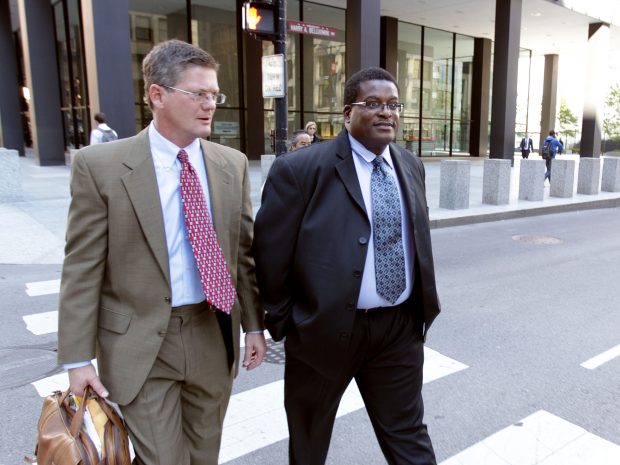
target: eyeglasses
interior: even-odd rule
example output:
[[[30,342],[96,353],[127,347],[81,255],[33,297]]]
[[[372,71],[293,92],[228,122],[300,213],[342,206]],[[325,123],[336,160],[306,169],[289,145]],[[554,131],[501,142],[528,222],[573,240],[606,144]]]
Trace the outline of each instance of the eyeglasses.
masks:
[[[404,103],[383,103],[376,101],[364,101],[360,102],[354,102],[349,105],[356,106],[362,106],[366,108],[371,111],[378,112],[386,108],[390,110],[391,112],[400,113],[404,110]]]
[[[162,87],[180,92],[190,96],[194,101],[202,104],[211,101],[218,105],[225,103],[226,99],[226,95],[222,93],[198,92],[192,92],[181,89],[171,86],[162,85]]]

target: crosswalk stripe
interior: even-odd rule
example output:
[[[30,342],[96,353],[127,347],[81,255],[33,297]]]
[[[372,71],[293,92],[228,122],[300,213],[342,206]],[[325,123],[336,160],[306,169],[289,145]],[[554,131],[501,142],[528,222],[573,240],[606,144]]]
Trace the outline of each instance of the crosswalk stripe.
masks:
[[[441,463],[440,465],[580,465],[588,464],[607,465],[617,465],[620,461],[620,446],[599,437],[574,424],[543,410],[540,410],[522,420],[497,432]]]
[[[58,331],[58,311],[52,311],[48,312],[44,312],[35,314],[26,315],[22,317],[26,324],[27,330],[36,335],[40,335],[54,333]]]
[[[26,293],[31,297],[45,295],[55,294],[59,293],[60,289],[60,278],[55,280],[42,281],[26,283]]]
[[[581,364],[582,367],[593,370],[615,358],[620,356],[620,344],[586,361]]]

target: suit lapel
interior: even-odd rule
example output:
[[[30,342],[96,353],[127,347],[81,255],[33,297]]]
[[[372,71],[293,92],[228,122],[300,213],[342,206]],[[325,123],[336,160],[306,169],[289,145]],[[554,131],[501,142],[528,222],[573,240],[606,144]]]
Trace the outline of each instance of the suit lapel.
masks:
[[[416,194],[418,182],[416,181],[416,177],[411,163],[407,163],[404,157],[408,156],[408,154],[402,154],[399,147],[394,144],[390,144],[390,152],[394,163],[404,199],[406,203],[413,221],[411,222],[415,222],[416,212]]]
[[[155,170],[148,139],[146,128],[137,136],[137,140],[132,149],[127,155],[123,163],[131,170],[121,178],[133,207],[145,237],[168,283],[170,282],[169,261],[163,219],[161,203]]]
[[[233,199],[233,174],[227,168],[227,162],[225,156],[216,144],[209,143],[209,142],[201,139],[201,145],[206,168],[211,206],[212,219],[218,240],[223,251],[227,254],[230,249],[229,244],[229,234],[227,234],[227,226],[229,222],[229,214],[231,210],[231,199]]]
[[[357,175],[350,145],[348,138],[348,132],[344,129],[339,135],[336,141],[336,155],[341,159],[335,166],[338,174],[349,194],[361,210],[367,215],[363,198]]]

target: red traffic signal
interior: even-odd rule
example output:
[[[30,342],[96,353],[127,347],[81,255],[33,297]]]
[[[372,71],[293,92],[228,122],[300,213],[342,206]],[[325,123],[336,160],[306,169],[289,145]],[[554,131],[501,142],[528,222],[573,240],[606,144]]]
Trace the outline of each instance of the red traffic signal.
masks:
[[[258,36],[273,36],[277,35],[277,22],[276,7],[274,4],[255,1],[251,1],[243,4],[242,15],[242,26],[245,31]]]

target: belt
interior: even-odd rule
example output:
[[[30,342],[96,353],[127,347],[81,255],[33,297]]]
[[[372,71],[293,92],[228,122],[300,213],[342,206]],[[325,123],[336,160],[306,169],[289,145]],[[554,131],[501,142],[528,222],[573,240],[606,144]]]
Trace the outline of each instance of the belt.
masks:
[[[200,302],[200,303],[184,305],[176,307],[172,307],[172,316],[184,316],[186,315],[191,316],[213,308],[212,306],[205,301]]]
[[[394,310],[400,308],[402,304],[399,304],[399,305],[383,307],[363,308],[357,308],[357,311],[365,314]]]

